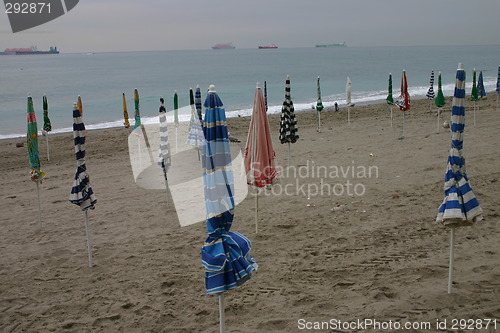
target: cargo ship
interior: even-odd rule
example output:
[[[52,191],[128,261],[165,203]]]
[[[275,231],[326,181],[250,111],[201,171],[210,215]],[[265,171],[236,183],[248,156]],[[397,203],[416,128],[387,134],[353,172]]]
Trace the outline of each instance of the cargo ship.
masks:
[[[342,43],[326,44],[320,44],[316,45],[317,48],[321,48],[336,47],[347,47],[346,43],[344,42]]]
[[[258,49],[276,49],[279,47],[275,44],[272,44],[268,46],[258,46]]]
[[[221,44],[217,44],[214,46],[212,46],[212,49],[216,50],[221,49],[235,49],[235,46],[231,43],[225,43]]]
[[[49,51],[38,51],[36,47],[37,46],[33,46],[29,48],[14,48],[10,49],[8,48],[3,51],[5,52],[0,52],[0,55],[32,55],[51,54],[59,54],[59,52],[56,47],[50,47]]]

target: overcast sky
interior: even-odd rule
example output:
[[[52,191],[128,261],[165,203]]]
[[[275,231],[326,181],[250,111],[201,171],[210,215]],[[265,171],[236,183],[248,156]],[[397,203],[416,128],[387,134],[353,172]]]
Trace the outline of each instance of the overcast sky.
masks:
[[[79,4],[65,15],[43,25],[26,31],[12,34],[6,13],[0,13],[0,49],[35,45],[44,50],[55,44],[62,52],[91,52],[153,50],[206,49],[217,43],[232,42],[238,48],[255,48],[259,45],[275,43],[280,47],[309,47],[319,44],[345,42],[350,46],[447,45],[469,45],[500,44],[500,0],[293,0],[185,0],[181,1],[161,0],[80,0]]]

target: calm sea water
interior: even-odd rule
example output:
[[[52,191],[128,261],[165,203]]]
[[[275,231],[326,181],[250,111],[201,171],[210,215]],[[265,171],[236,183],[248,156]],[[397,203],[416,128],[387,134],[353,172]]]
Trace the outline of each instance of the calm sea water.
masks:
[[[256,83],[267,81],[269,112],[276,113],[280,111],[284,96],[284,82],[287,75],[291,76],[292,99],[297,110],[309,109],[316,100],[316,78],[320,75],[323,102],[328,106],[334,103],[345,104],[345,90],[347,76],[352,80],[352,99],[354,103],[375,102],[386,98],[389,72],[393,75],[394,98],[398,97],[402,69],[407,71],[410,95],[414,98],[423,97],[428,90],[430,71],[434,70],[436,74],[435,90],[437,90],[437,72],[442,72],[444,94],[450,96],[453,92],[457,63],[463,62],[467,75],[467,90],[471,85],[473,67],[482,70],[487,91],[495,90],[498,66],[500,62],[500,46],[448,46],[418,47],[407,47],[285,48],[264,50],[249,49],[131,52],[84,54],[67,54],[39,56],[0,56],[0,138],[23,136],[26,132],[26,95],[32,95],[40,129],[43,123],[42,110],[42,96],[46,93],[49,103],[49,115],[55,132],[69,131],[72,123],[72,106],[79,94],[83,98],[84,120],[88,128],[98,128],[122,126],[122,92],[127,96],[129,115],[133,117],[133,88],[139,89],[141,116],[146,123],[156,121],[160,96],[165,97],[167,110],[172,112],[174,91],[178,90],[180,107],[189,105],[189,88],[201,87],[203,98],[209,85],[214,84],[226,108],[227,116],[248,115],[251,110]],[[181,120],[188,121],[190,109],[186,107],[181,110]]]

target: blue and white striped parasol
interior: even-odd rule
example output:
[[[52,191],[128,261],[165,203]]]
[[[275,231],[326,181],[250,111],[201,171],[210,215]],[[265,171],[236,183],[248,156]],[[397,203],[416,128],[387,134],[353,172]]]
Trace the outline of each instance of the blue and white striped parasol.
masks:
[[[204,192],[206,209],[206,224],[208,235],[201,252],[203,265],[205,269],[206,290],[208,294],[219,294],[221,332],[224,327],[224,308],[222,295],[226,291],[241,285],[251,277],[251,272],[257,269],[257,264],[250,254],[251,244],[247,238],[239,233],[230,231],[234,215],[234,187],[233,172],[231,168],[231,156],[225,112],[222,102],[216,92],[215,87],[211,85],[204,104],[205,108],[204,132],[205,140],[202,146],[202,161]]]
[[[231,157],[225,113],[222,102],[212,86],[204,103],[205,109],[205,126],[204,131],[206,140],[202,147],[202,161],[204,190],[207,215],[206,226],[209,235],[202,250],[202,259],[206,272],[206,285],[207,293],[212,294],[220,293],[234,288],[242,284],[250,277],[250,273],[256,268],[255,261],[249,253],[252,245],[247,238],[237,232],[230,232],[234,214],[234,189],[233,172],[231,168]]]
[[[444,187],[445,197],[439,209],[436,221],[446,226],[451,227],[450,242],[450,258],[448,288],[448,293],[451,293],[453,265],[454,233],[456,227],[469,225],[482,220],[482,210],[469,183],[466,173],[464,156],[462,156],[463,142],[463,134],[465,126],[465,72],[462,64],[459,64],[456,76],[456,86],[453,101],[451,123],[451,146],[449,153],[445,178]]]
[[[483,76],[482,71],[480,71],[478,79],[477,88],[479,97],[481,98],[486,97],[486,92],[484,87]]]
[[[468,182],[468,178],[466,174],[464,157],[462,156],[463,142],[463,134],[465,126],[465,72],[462,67],[458,67],[456,79],[456,86],[453,101],[451,123],[451,147],[449,151],[448,161],[444,187],[445,195],[443,202],[439,208],[439,212],[437,216],[437,222],[441,222],[445,225],[454,226],[469,225],[482,219],[482,210]]]

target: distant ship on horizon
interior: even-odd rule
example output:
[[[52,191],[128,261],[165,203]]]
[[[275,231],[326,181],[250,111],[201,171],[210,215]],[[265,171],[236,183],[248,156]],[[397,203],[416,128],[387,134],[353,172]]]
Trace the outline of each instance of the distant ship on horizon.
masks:
[[[215,46],[212,46],[212,49],[216,50],[221,49],[235,49],[236,47],[231,43],[224,43],[220,44],[216,44]]]
[[[317,44],[316,47],[319,48],[336,47],[347,47],[346,42],[341,42],[343,43],[324,44]]]
[[[32,46],[29,48],[11,48],[13,49],[8,48],[3,51],[5,52],[0,52],[0,55],[33,55],[52,54],[59,54],[59,52],[56,47],[50,47],[49,51],[38,51],[36,47],[37,46]]]
[[[270,44],[272,45],[264,46],[258,46],[258,49],[276,49],[279,47],[275,44]]]

